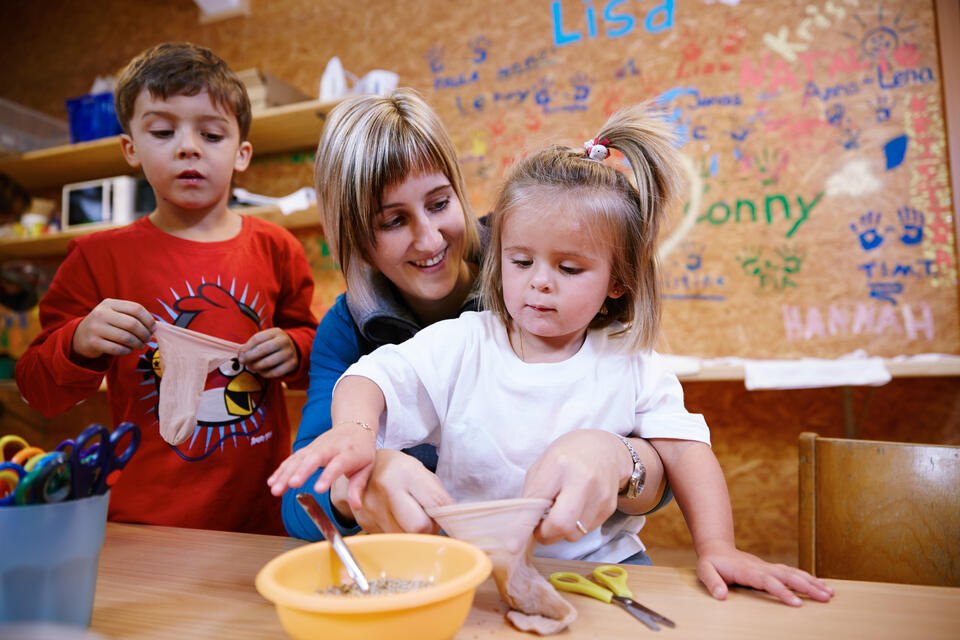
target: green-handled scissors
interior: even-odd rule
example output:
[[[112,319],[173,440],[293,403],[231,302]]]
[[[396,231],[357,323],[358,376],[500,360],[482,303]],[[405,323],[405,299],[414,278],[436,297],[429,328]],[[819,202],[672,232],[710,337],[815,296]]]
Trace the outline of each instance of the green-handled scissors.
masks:
[[[616,603],[653,630],[659,631],[658,623],[674,628],[675,622],[633,600],[633,594],[627,585],[627,571],[621,567],[614,565],[600,565],[593,570],[592,575],[602,586],[591,581],[578,574],[570,572],[555,572],[550,577],[550,582],[558,590],[587,595],[608,603]]]

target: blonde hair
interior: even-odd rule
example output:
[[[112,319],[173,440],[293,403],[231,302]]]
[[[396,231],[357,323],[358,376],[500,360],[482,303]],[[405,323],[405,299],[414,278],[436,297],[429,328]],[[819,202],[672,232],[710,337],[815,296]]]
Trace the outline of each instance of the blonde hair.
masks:
[[[349,293],[361,304],[372,304],[374,297],[370,281],[372,260],[367,248],[376,249],[373,219],[381,208],[383,191],[412,175],[438,171],[446,176],[461,204],[466,222],[465,256],[479,252],[479,236],[452,140],[436,114],[415,90],[402,88],[387,97],[367,95],[348,98],[331,110],[317,148],[314,176],[318,204],[326,239],[335,260],[339,262]]]
[[[661,298],[656,242],[660,223],[669,204],[678,193],[681,173],[674,130],[647,102],[623,109],[612,115],[602,127],[596,139],[608,148],[619,150],[629,163],[635,184],[613,166],[613,159],[603,162],[591,160],[582,149],[553,146],[527,156],[515,165],[505,180],[491,215],[491,242],[481,275],[484,307],[493,311],[507,324],[511,321],[503,298],[501,255],[502,230],[508,217],[548,190],[564,201],[565,210],[575,211],[586,222],[583,226],[602,236],[612,247],[612,279],[626,291],[620,298],[609,298],[590,324],[591,329],[606,328],[616,322],[624,326],[617,334],[626,338],[628,347],[639,350],[652,348],[659,330]]]

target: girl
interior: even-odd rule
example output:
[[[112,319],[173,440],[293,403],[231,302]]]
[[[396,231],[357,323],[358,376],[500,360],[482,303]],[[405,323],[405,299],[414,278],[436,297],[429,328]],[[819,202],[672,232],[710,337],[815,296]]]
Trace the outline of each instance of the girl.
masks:
[[[469,208],[453,143],[435,113],[412,90],[402,89],[388,97],[364,96],[349,98],[333,109],[323,130],[316,157],[315,184],[327,240],[346,277],[347,293],[341,296],[319,325],[311,354],[310,389],[293,450],[300,451],[331,426],[331,398],[336,381],[352,363],[381,345],[403,342],[428,325],[476,309],[475,288],[478,273],[482,230]],[[422,507],[453,501],[431,470],[437,465],[435,447],[428,445],[407,451],[380,449],[362,503],[352,510],[339,483],[328,493],[325,486],[316,497],[347,535],[359,530],[354,521],[368,531],[433,531],[436,527]],[[575,521],[594,517],[575,508],[585,503],[584,495],[600,493],[609,504],[616,504],[619,478],[598,461],[626,455],[623,443],[611,442],[608,434],[594,431],[580,433],[579,440],[548,449],[541,458],[541,490],[573,508],[554,512],[537,532],[545,543],[580,534]],[[652,446],[638,438],[629,438],[647,472],[646,490],[624,507],[642,513],[656,504],[662,491],[662,466]],[[320,539],[319,531],[297,504],[296,493],[313,490],[315,478],[283,493],[283,521],[290,534],[307,539]],[[275,484],[274,493],[278,495],[286,488]],[[591,418],[580,427],[596,424]]]
[[[284,462],[268,481],[274,489],[301,485],[319,465],[327,465],[315,485],[321,491],[342,473],[349,477],[350,504],[357,505],[374,463],[376,446],[399,447],[427,441],[439,446],[438,477],[454,499],[471,501],[523,496],[555,498],[543,487],[538,456],[543,449],[581,436],[583,423],[602,424],[602,431],[591,431],[613,442],[630,434],[648,438],[658,452],[689,527],[698,556],[698,576],[714,597],[725,599],[729,582],[765,590],[794,606],[802,604],[795,592],[826,602],[833,593],[823,582],[796,568],[770,564],[735,548],[731,511],[723,475],[709,445],[709,433],[702,417],[685,412],[679,382],[651,349],[658,330],[660,305],[655,248],[658,224],[675,190],[677,158],[667,127],[641,105],[613,115],[584,153],[554,146],[522,160],[508,178],[493,213],[491,260],[483,268],[484,299],[489,310],[432,325],[401,345],[381,348],[352,366],[336,386],[332,407],[334,428]],[[630,555],[638,519],[615,511],[613,502],[586,498],[594,510],[582,510],[576,524],[580,535],[536,551],[540,555],[618,563]],[[631,165],[636,184],[603,162],[610,147],[622,152]],[[550,512],[576,509],[557,496]],[[629,493],[636,478],[622,472],[621,484]],[[603,463],[616,470],[620,458]]]

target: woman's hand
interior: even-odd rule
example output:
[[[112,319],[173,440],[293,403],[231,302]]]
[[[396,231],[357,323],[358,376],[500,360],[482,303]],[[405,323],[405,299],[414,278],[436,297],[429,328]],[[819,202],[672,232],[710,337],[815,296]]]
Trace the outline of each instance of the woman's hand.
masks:
[[[327,492],[336,478],[342,478],[347,482],[348,490],[344,492],[351,504],[360,506],[367,480],[373,469],[376,452],[376,432],[347,423],[340,427],[335,426],[314,439],[310,444],[294,452],[280,464],[266,481],[273,496],[282,496],[289,488],[300,488],[318,468],[324,468],[314,485],[313,490],[318,493]]]
[[[362,498],[362,506],[358,509],[351,509],[346,499],[346,482],[342,479],[335,482],[330,491],[331,504],[341,514],[354,519],[363,530],[370,533],[391,532],[435,533],[439,527],[426,513],[426,508],[451,504],[455,502],[443,487],[435,474],[426,469],[419,460],[400,451],[380,448],[377,452],[372,471]]]
[[[633,462],[628,449],[615,434],[603,430],[582,429],[565,434],[552,443],[527,471],[523,496],[549,499],[554,502],[546,517],[535,530],[535,537],[543,544],[551,544],[560,540],[576,541],[584,535],[577,525],[577,521],[588,531],[600,526],[618,507],[620,489],[625,486],[632,472]],[[631,439],[647,468],[647,484],[639,501],[652,508],[662,492],[663,470],[655,451],[643,440]],[[630,513],[644,511],[631,508]]]

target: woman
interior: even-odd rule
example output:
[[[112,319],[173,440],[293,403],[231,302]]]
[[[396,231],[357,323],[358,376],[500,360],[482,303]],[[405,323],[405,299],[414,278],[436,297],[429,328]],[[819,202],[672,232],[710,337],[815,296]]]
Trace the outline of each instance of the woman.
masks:
[[[476,309],[475,289],[485,229],[472,214],[452,141],[437,116],[415,91],[402,88],[389,97],[360,96],[347,99],[331,111],[318,146],[314,179],[326,239],[345,276],[347,293],[341,295],[319,324],[311,355],[311,384],[293,450],[299,450],[330,427],[330,408],[333,386],[347,367],[382,344],[403,342],[431,323]],[[644,512],[663,501],[663,473],[659,457],[646,441],[629,439],[647,473],[645,487],[637,485],[637,465],[627,448],[583,429],[553,443],[528,471],[524,495],[553,499],[554,505],[536,532],[542,544],[581,537],[578,522],[596,520],[595,510],[612,508],[622,490],[642,490]],[[433,473],[437,456],[432,447],[419,447],[405,452],[380,450],[359,511],[350,509],[341,483],[316,498],[345,534],[366,531],[432,532],[438,529],[423,507],[453,502]],[[312,541],[323,537],[296,502],[296,493],[312,491],[319,471],[299,488],[287,490],[283,496],[283,520],[289,534]],[[595,495],[597,485],[604,499],[586,501],[586,495]]]

